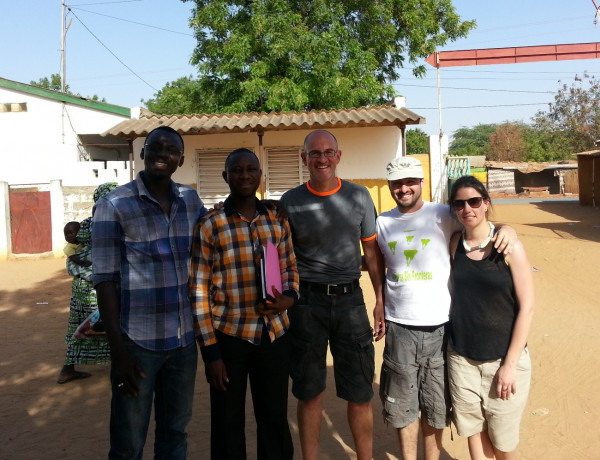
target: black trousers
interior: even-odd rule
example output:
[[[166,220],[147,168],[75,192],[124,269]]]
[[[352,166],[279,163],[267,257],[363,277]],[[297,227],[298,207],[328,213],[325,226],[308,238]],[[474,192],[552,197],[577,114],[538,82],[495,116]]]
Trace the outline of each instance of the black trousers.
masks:
[[[216,331],[217,338],[221,354],[226,367],[229,381],[226,392],[210,388],[211,406],[211,460],[246,460],[245,425],[245,407],[247,383],[249,378],[257,430],[257,460],[291,460],[293,456],[293,446],[287,416],[290,346],[287,334],[270,343],[267,328],[263,327],[261,344],[257,346],[247,341]]]

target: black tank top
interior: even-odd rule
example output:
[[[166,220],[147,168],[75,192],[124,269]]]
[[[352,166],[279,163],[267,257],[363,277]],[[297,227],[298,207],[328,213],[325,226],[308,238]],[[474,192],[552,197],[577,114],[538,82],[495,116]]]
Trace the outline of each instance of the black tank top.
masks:
[[[509,346],[518,308],[513,282],[509,267],[504,261],[504,257],[493,248],[489,256],[479,261],[471,260],[466,254],[463,245],[459,241],[454,258],[453,281],[453,299],[451,313],[451,322],[450,343],[456,352],[465,357],[479,361],[486,361],[504,358]]]

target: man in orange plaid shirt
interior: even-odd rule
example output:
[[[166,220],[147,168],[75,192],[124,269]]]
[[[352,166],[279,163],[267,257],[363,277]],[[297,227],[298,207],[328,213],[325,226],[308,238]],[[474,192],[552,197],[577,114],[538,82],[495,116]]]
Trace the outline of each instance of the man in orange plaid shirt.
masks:
[[[255,197],[262,174],[257,156],[247,149],[237,149],[230,153],[226,161],[223,176],[230,189],[230,195],[226,200],[222,209],[209,214],[195,229],[192,250],[191,300],[197,339],[200,345],[207,379],[210,384],[211,414],[211,460],[246,458],[245,435],[245,405],[247,381],[249,376],[257,428],[257,459],[293,459],[293,447],[287,417],[288,381],[290,349],[287,332],[289,325],[287,311],[298,299],[298,275],[288,221],[279,218]],[[259,270],[263,247],[269,241],[277,247],[282,283],[282,292],[274,291],[274,301],[268,302],[261,298]]]

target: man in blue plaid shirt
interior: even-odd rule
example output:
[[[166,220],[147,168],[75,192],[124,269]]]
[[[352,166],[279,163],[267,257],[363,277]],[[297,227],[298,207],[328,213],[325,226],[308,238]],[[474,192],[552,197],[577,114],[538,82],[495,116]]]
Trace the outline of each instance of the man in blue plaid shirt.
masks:
[[[186,428],[191,416],[197,361],[197,354],[191,309],[188,297],[189,264],[193,229],[200,218],[206,211],[194,188],[172,182],[171,176],[184,161],[182,137],[170,127],[159,127],[149,133],[141,153],[145,168],[133,181],[113,191],[98,201],[94,209],[92,236],[93,281],[97,291],[99,308],[106,330],[111,350],[111,379],[112,393],[110,431],[111,438],[110,459],[137,459],[142,457],[153,401],[156,421],[155,440],[155,458],[185,459],[187,451]]]

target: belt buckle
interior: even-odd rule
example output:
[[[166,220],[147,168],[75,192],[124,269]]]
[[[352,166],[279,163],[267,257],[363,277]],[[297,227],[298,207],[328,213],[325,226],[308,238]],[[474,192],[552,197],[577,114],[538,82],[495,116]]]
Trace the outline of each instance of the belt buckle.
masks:
[[[338,294],[332,293],[330,292],[330,288],[333,287],[337,287],[337,285],[327,284],[327,290],[326,294],[329,296],[334,296]]]

